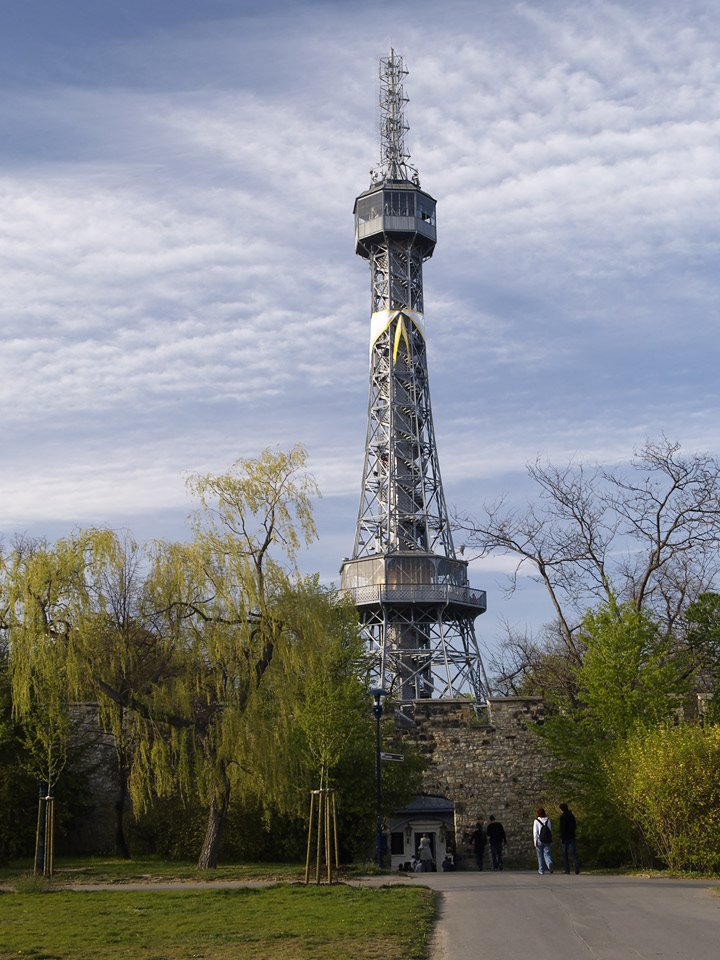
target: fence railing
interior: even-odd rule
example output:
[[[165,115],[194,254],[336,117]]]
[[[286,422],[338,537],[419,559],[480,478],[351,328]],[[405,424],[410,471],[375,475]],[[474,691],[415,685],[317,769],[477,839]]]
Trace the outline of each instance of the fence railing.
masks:
[[[356,605],[379,603],[453,603],[475,608],[481,611],[487,610],[486,591],[449,584],[424,584],[406,585],[374,584],[366,586],[347,588],[343,591],[353,599]]]

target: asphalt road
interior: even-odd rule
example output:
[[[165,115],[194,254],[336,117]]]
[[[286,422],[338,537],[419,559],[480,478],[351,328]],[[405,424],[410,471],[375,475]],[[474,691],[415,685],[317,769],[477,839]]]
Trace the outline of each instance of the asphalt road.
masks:
[[[440,914],[431,960],[623,960],[718,960],[720,956],[720,883],[713,894],[708,881],[588,875],[575,875],[485,871],[417,875],[408,882],[419,882],[441,892]]]

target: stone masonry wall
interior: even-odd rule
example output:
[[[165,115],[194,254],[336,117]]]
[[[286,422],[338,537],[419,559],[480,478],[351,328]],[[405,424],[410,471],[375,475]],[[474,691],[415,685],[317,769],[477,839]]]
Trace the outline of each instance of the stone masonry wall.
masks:
[[[544,722],[544,706],[541,698],[507,697],[490,700],[486,713],[477,716],[467,701],[415,701],[415,727],[404,732],[402,737],[429,760],[424,779],[424,792],[448,797],[455,802],[456,862],[460,868],[474,868],[474,860],[467,840],[479,817],[487,824],[490,813],[503,823],[508,840],[505,858],[509,865],[523,866],[533,864],[532,825],[537,806],[545,805],[546,777],[550,764],[544,744],[531,728]],[[555,822],[559,812],[547,810]],[[486,869],[489,865],[489,852],[486,852]]]

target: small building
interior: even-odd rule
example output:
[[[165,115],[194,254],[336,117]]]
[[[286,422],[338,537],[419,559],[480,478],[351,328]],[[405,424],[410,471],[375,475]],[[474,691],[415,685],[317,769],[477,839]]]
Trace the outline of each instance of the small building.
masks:
[[[447,855],[454,860],[455,850],[455,825],[454,820],[455,806],[453,801],[441,796],[433,795],[421,795],[415,797],[401,809],[395,811],[389,821],[391,868],[397,870],[417,856],[420,839],[425,834],[429,839],[434,861],[438,869]]]

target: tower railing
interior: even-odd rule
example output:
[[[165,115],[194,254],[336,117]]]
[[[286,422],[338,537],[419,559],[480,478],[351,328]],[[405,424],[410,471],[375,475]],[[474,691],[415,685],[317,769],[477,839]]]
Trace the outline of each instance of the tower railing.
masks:
[[[345,588],[343,592],[350,597],[357,606],[379,603],[396,604],[406,603],[451,604],[460,604],[473,609],[476,615],[486,610],[487,604],[486,591],[449,584],[427,583],[429,584],[398,585],[392,584],[374,584],[361,587]]]

